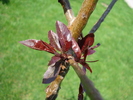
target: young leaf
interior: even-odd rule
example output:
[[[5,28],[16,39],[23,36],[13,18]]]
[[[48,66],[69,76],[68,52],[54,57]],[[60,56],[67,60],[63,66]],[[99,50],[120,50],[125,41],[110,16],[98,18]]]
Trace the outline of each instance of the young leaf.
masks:
[[[82,66],[86,68],[92,73],[92,69],[90,67],[84,60],[85,59],[80,59],[80,62],[79,62]]]
[[[45,42],[42,41],[42,40],[28,39],[30,40],[20,41],[21,45],[22,44],[33,49],[44,51],[50,52],[51,53],[55,53],[56,52],[54,48],[50,45]]]
[[[88,49],[90,50],[87,50],[87,55],[90,55],[96,52],[96,51],[92,49]]]
[[[87,35],[83,38],[83,41],[82,39],[83,44],[81,48],[82,54],[87,48],[88,50],[88,47],[92,46],[94,42],[94,35],[95,34],[91,33]]]
[[[60,66],[61,62],[59,61],[49,66],[47,70],[44,74],[44,77],[42,83],[46,84],[50,83],[55,80],[55,79],[59,73],[61,68]]]
[[[89,48],[90,49],[94,49],[100,46],[101,44],[99,42],[98,44],[94,46]]]
[[[74,39],[73,37],[72,40],[72,49],[76,55],[76,59],[74,60],[78,61],[80,59],[81,55],[81,51],[79,46],[75,40]]]
[[[85,66],[92,74],[92,69],[90,67],[87,63],[83,63],[84,68]]]
[[[83,54],[84,58],[84,62],[85,61],[87,56],[92,54],[96,52],[95,50],[92,50],[100,46],[100,44],[99,42],[96,46],[90,47],[84,51],[84,56]]]
[[[59,42],[59,38],[58,38],[57,34],[51,31],[48,32],[48,37],[51,45],[56,49],[60,51],[61,51],[61,47]]]
[[[72,44],[72,38],[71,34],[66,25],[65,25],[61,22],[57,21],[56,24],[56,28],[59,39],[61,46],[61,47],[64,53],[65,52],[67,51],[71,48]]]
[[[59,61],[61,58],[56,56],[53,56],[49,62],[48,66],[52,65]]]
[[[100,46],[100,43],[98,43],[98,44],[92,47],[90,47],[84,51],[84,56],[83,54],[84,58],[84,62],[85,61],[87,56],[92,54],[96,52],[95,50],[92,50]]]

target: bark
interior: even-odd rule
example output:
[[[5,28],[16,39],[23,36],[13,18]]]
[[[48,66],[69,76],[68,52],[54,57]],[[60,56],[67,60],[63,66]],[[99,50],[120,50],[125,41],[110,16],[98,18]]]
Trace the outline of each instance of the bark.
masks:
[[[69,66],[71,66],[67,63],[65,63],[61,65],[61,70],[59,74],[56,79],[52,82],[50,84],[47,88],[46,91],[46,99],[44,100],[55,100],[57,97],[60,87],[62,82],[65,77],[65,76],[69,70]]]
[[[91,14],[94,10],[98,0],[84,0],[84,1],[79,12],[77,16],[73,22],[70,26],[71,27],[69,27],[73,37],[74,37],[76,41],[80,35],[82,31],[86,25]]]
[[[104,20],[112,8],[116,2],[118,0],[112,0],[112,1],[108,7],[102,15],[97,22],[92,28],[89,33],[90,34],[91,33],[95,33],[98,28],[99,28],[101,24]]]
[[[71,8],[71,6],[69,2],[69,0],[58,0],[58,2],[62,5],[64,12],[66,18],[68,23],[68,26],[70,26],[74,20],[75,19],[74,14]]]
[[[74,59],[72,56],[69,56],[69,60],[68,61],[71,66],[72,66],[79,78],[83,87],[84,88],[86,93],[90,98],[90,100],[103,100],[101,94],[100,96],[100,92],[94,87],[93,83],[86,75],[75,60]]]

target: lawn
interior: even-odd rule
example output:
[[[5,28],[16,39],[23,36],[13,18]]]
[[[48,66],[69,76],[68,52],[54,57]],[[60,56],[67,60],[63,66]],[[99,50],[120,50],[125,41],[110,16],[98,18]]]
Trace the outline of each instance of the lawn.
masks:
[[[42,84],[43,73],[46,71],[48,62],[52,55],[45,52],[33,50],[18,43],[20,41],[28,39],[41,39],[48,42],[47,33],[50,29],[51,30],[55,31],[55,24],[56,20],[59,20],[67,25],[67,24],[61,5],[57,1],[53,0],[19,0],[11,0],[8,5],[0,3],[0,50],[0,100],[44,100],[45,96],[45,88],[49,85]],[[93,71],[92,75],[88,70],[87,73],[88,77],[93,81],[95,85],[102,95],[105,100],[133,100],[133,52],[132,48],[133,32],[133,19],[132,17],[133,13],[133,9],[129,8],[126,3],[122,0],[118,0],[114,7],[101,26],[95,34],[95,44],[101,43],[100,47],[96,49],[97,52],[86,59],[91,60],[100,60],[94,63],[89,63]],[[57,100],[77,100],[78,88],[79,80],[76,74],[71,67],[70,70],[63,82]],[[91,28],[102,14],[106,8],[103,4],[109,4],[111,0],[99,0],[96,8],[94,12],[90,18],[86,27],[82,33],[87,34]],[[82,2],[81,0],[70,0],[75,15],[77,14]],[[87,96],[84,100],[90,100]]]

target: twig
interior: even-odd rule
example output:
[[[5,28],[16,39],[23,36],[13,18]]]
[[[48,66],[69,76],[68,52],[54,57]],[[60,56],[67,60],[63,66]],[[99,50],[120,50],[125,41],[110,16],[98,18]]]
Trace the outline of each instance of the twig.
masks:
[[[58,2],[62,5],[64,12],[65,15],[68,22],[68,26],[70,26],[74,20],[75,18],[73,12],[71,8],[71,6],[68,0],[58,0]]]
[[[102,15],[98,21],[93,27],[90,31],[89,34],[91,33],[95,33],[98,28],[99,28],[101,24],[104,20],[114,5],[115,4],[117,0],[112,0],[112,1],[108,7]]]
[[[69,60],[68,61],[73,68],[80,79],[82,85],[85,90],[87,95],[89,96],[91,100],[103,100],[99,92],[94,86],[91,80],[88,78],[87,77],[83,71],[79,66],[72,56],[69,56]]]

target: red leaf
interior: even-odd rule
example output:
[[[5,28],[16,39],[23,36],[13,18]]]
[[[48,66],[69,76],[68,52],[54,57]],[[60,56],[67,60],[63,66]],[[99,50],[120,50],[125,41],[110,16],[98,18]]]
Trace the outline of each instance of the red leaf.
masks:
[[[92,69],[90,67],[84,60],[85,59],[80,59],[79,63],[84,67],[86,67],[92,74]]]
[[[100,43],[98,43],[98,44],[94,46],[89,48],[90,49],[94,49],[100,46]]]
[[[79,46],[75,40],[74,39],[73,37],[72,39],[72,48],[74,52],[76,55],[76,59],[74,60],[78,61],[80,59],[81,55],[81,51]]]
[[[83,44],[81,48],[82,54],[87,48],[88,50],[88,47],[92,46],[94,42],[94,35],[95,34],[91,33],[89,34],[83,38],[82,43],[83,41]]]
[[[57,21],[56,24],[56,28],[59,39],[61,46],[61,47],[64,53],[65,52],[67,51],[71,48],[72,44],[72,38],[71,34],[66,25],[65,25],[61,22]]]
[[[47,70],[44,74],[44,77],[42,83],[46,84],[50,83],[55,80],[55,79],[59,73],[61,68],[60,66],[61,62],[58,62],[54,63],[54,64],[49,66]]]
[[[96,51],[92,49],[88,49],[87,52],[88,50],[87,55],[90,55],[96,52]]]
[[[95,60],[93,61],[85,61],[88,62],[96,62],[100,60]]]
[[[92,69],[90,67],[87,63],[84,63],[83,66],[86,67],[92,74]]]
[[[87,53],[88,53],[88,49],[87,48],[84,52],[83,57],[84,57],[84,61],[86,61]]]
[[[50,45],[45,42],[42,41],[42,40],[28,39],[30,40],[20,41],[20,43],[33,49],[45,51],[52,53],[55,53],[56,52],[54,48]]]
[[[61,58],[56,56],[53,56],[49,62],[48,66],[52,65],[59,61]]]
[[[96,52],[95,50],[91,49],[86,49],[84,52],[83,58],[84,56],[84,61],[86,61],[86,58],[87,56],[92,54]]]
[[[61,51],[61,47],[59,42],[59,38],[58,38],[57,34],[51,31],[48,32],[48,37],[51,45],[56,49],[60,51]]]
[[[87,56],[92,54],[96,52],[95,50],[92,50],[100,46],[99,42],[96,46],[90,47],[84,51],[84,56],[83,54],[84,58],[84,62],[85,61]]]

